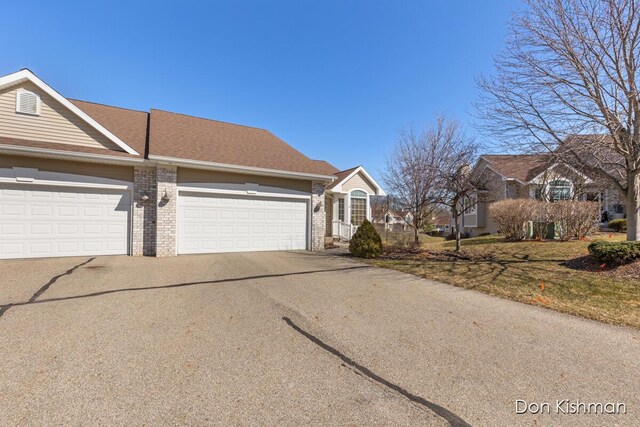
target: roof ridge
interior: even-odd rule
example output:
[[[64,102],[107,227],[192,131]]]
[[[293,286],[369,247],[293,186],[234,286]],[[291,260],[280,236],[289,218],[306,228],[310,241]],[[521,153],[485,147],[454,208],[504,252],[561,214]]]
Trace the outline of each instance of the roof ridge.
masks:
[[[73,102],[74,101],[82,102],[90,104],[97,105],[124,110],[138,112],[142,113],[149,114],[149,111],[135,109],[131,108],[123,107],[116,106],[103,103],[96,102],[83,100],[72,98],[67,98],[68,100]]]
[[[357,166],[345,169],[346,170],[341,170],[334,173],[335,174],[337,174],[345,172],[354,170],[362,166],[363,165],[357,165]]]
[[[209,121],[237,126],[253,129],[260,130],[270,133],[273,135],[268,129],[252,126],[235,123],[214,119],[182,113],[155,108],[151,108],[150,111],[158,111],[171,114],[188,117],[196,119],[204,120]]]

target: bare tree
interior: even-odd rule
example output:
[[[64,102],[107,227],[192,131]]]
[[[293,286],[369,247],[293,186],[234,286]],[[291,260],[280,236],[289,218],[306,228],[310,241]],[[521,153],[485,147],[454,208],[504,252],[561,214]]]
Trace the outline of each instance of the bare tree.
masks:
[[[638,223],[640,212],[640,95],[638,85],[640,74],[640,0],[527,0],[527,9],[514,16],[506,49],[496,60],[496,73],[491,77],[481,77],[478,82],[484,93],[479,103],[484,128],[507,143],[512,150],[547,151],[566,162],[605,179],[626,196],[629,241],[640,239]]]
[[[440,167],[446,156],[446,146],[451,130],[443,118],[438,118],[434,126],[422,131],[418,131],[413,128],[402,130],[399,135],[391,154],[387,159],[383,178],[388,189],[394,197],[394,204],[399,205],[400,209],[410,214],[408,224],[413,229],[415,245],[419,244],[419,232],[430,219],[441,198],[441,187],[438,183]]]
[[[477,209],[479,198],[478,192],[483,189],[482,175],[474,175],[471,165],[476,161],[478,147],[474,140],[465,136],[463,129],[457,122],[449,122],[450,133],[446,156],[439,166],[439,184],[442,188],[440,203],[450,211],[454,222],[455,248],[456,253],[460,251],[461,230],[461,218],[464,213],[472,209]]]
[[[388,196],[372,196],[370,199],[372,222],[379,224],[384,224],[386,221],[386,216],[390,209],[390,200]]]

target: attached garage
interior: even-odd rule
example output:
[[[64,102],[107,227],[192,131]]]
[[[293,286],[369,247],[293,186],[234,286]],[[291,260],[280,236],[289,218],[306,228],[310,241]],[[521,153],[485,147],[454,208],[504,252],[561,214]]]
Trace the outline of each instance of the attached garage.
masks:
[[[129,253],[131,214],[131,191],[119,189],[89,188],[24,184],[14,184],[0,183],[0,259],[100,255],[117,255]]]
[[[309,198],[292,198],[226,194],[215,194],[180,190],[178,200],[177,230],[178,254],[290,250],[306,250],[309,245]]]

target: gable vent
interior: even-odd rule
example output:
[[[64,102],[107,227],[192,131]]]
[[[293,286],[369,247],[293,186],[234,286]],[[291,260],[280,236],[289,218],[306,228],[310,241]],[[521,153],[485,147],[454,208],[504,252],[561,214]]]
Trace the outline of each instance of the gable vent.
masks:
[[[24,114],[35,115],[40,115],[40,97],[36,94],[32,92],[23,90],[16,93],[16,112]]]

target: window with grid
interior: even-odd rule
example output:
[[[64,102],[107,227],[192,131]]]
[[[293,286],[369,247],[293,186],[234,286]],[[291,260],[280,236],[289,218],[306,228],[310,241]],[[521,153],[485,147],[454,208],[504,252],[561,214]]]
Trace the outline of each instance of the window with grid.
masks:
[[[338,199],[338,220],[344,222],[344,198],[340,198],[342,199]]]
[[[366,219],[367,205],[367,194],[363,191],[358,190],[354,190],[351,194],[351,224],[359,226]]]
[[[465,214],[475,214],[477,210],[477,197],[474,193],[465,199]]]
[[[534,194],[534,198],[537,200],[543,200],[543,192],[542,188],[538,187],[539,188],[535,188]]]
[[[571,185],[569,181],[563,180],[557,180],[550,183],[549,188],[549,198],[551,202],[554,202],[562,200],[569,200],[571,197]]]

